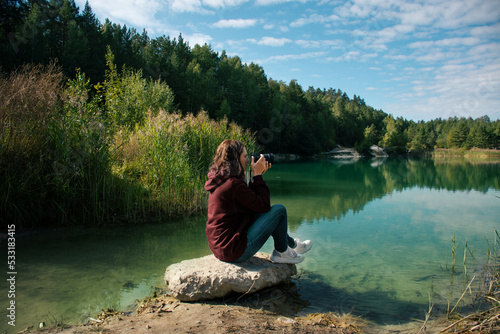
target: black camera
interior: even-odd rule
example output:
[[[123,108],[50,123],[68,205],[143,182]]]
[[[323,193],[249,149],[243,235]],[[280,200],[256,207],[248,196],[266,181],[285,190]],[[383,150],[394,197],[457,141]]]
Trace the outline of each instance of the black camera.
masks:
[[[270,153],[265,153],[263,155],[266,161],[271,164],[274,164],[274,154]],[[254,158],[254,162],[257,162],[259,159],[261,155],[261,154],[256,153],[252,153],[251,156],[252,157]]]

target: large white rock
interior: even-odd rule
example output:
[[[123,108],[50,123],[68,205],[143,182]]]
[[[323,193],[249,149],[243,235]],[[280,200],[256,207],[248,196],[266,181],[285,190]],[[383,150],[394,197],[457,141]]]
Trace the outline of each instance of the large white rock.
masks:
[[[217,298],[226,296],[233,292],[240,293],[251,293],[267,287],[273,286],[285,281],[297,273],[296,266],[292,264],[280,264],[272,263],[269,259],[269,255],[264,253],[257,253],[254,257],[244,262],[238,263],[227,263],[219,260],[212,255],[183,261],[169,266],[166,270],[164,278],[169,291],[172,296],[182,301],[194,301]]]

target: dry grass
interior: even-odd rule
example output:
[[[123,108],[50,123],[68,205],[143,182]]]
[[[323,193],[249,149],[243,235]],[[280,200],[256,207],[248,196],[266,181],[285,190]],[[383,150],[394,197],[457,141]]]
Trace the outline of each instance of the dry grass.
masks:
[[[55,66],[30,66],[22,68],[8,76],[0,76],[0,176],[0,216],[9,221],[32,227],[63,224],[99,224],[107,222],[142,221],[157,217],[173,218],[194,213],[206,207],[206,194],[203,188],[207,170],[217,146],[225,138],[241,139],[251,146],[255,143],[253,135],[235,125],[228,125],[226,121],[214,122],[202,111],[196,116],[169,113],[161,110],[154,112],[140,109],[138,114],[147,116],[139,122],[122,125],[109,115],[108,100],[95,99],[84,75],[64,83],[62,72]],[[135,96],[121,96],[133,100]],[[126,110],[114,111],[126,114]]]
[[[495,230],[496,237],[495,246],[494,264],[487,266],[486,269],[482,284],[485,288],[482,296],[489,306],[486,310],[461,316],[447,327],[440,332],[453,333],[500,333],[500,264],[498,261],[500,258],[496,253],[498,245],[500,241],[500,236],[497,230]]]
[[[61,70],[54,65],[45,66],[39,65],[27,65],[12,73],[10,77],[0,76],[0,136],[1,154],[28,156],[37,152],[43,144],[46,133],[47,124],[53,113],[61,104],[60,96],[62,89],[63,76]]]
[[[314,313],[308,315],[305,317],[299,317],[295,319],[302,324],[307,324],[317,326],[325,327],[333,329],[341,329],[343,333],[363,333],[363,328],[367,328],[370,324],[366,321],[358,317],[353,316],[349,314],[338,315],[333,313]]]
[[[500,333],[500,287],[499,285],[500,273],[497,267],[494,279],[490,283],[488,290],[484,297],[490,305],[488,309],[479,313],[474,313],[461,317],[440,332],[455,333]]]
[[[496,149],[485,149],[473,148],[469,150],[463,149],[448,149],[441,148],[435,149],[432,153],[432,158],[456,158],[479,159],[496,159],[500,158],[500,150]]]

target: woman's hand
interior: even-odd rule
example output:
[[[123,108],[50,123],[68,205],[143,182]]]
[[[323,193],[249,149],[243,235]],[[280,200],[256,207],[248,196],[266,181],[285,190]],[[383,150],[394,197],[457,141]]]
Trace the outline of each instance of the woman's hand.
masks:
[[[273,165],[266,161],[263,154],[261,154],[259,160],[256,161],[258,162],[254,162],[254,158],[252,155],[251,168],[254,177],[255,176],[264,174],[267,170],[268,169]]]

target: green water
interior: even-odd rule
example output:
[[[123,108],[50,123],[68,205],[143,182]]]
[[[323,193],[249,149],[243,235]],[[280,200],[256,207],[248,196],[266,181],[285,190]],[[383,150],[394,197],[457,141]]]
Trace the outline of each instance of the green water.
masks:
[[[301,312],[350,312],[380,323],[400,323],[414,318],[423,319],[431,298],[437,309],[445,309],[450,302],[453,307],[469,279],[481,273],[481,267],[488,262],[488,248],[492,251],[495,244],[494,231],[500,229],[500,163],[474,164],[462,162],[409,161],[403,160],[377,161],[366,160],[353,163],[330,161],[278,162],[264,175],[271,190],[272,202],[287,206],[291,236],[314,240],[314,247],[298,267],[301,274],[298,284],[300,296],[309,305]],[[210,254],[204,235],[205,216],[200,216],[162,225],[79,231],[54,231],[48,234],[19,237],[16,243],[16,326],[14,330],[3,318],[0,329],[15,332],[42,321],[51,324],[58,322],[75,323],[94,317],[103,308],[130,309],[135,300],[151,295],[156,287],[163,288],[163,272],[168,265],[182,260]],[[456,245],[455,273],[451,274],[452,248]],[[272,251],[271,241],[264,246],[264,251]],[[3,297],[1,307],[5,310],[8,305]],[[466,267],[462,264],[466,251]],[[3,291],[9,291],[4,281]]]

